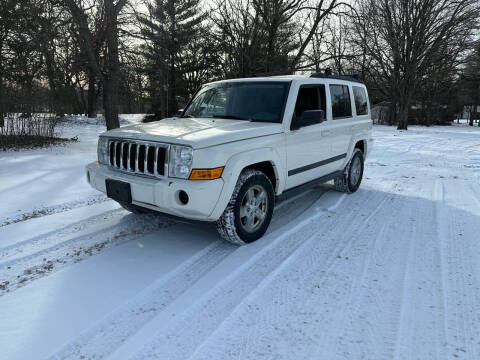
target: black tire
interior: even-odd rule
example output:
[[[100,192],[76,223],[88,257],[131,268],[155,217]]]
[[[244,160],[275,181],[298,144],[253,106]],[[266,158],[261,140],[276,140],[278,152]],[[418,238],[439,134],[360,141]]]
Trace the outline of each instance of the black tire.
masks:
[[[334,179],[335,187],[337,191],[348,193],[353,193],[357,191],[361,183],[363,177],[364,165],[364,157],[363,153],[359,148],[355,148],[352,156],[345,168],[342,175]],[[356,169],[358,165],[360,168]]]
[[[118,202],[122,207],[132,213],[137,214],[142,214],[151,213],[152,211],[148,209],[132,204],[122,203],[123,202]]]
[[[229,203],[221,216],[216,223],[217,229],[222,238],[236,245],[242,245],[253,242],[263,236],[269,226],[273,213],[275,198],[272,184],[268,177],[261,171],[250,169],[241,172]],[[257,192],[258,199],[262,199],[262,206],[260,203],[255,209],[249,208],[245,203],[248,199],[247,193],[250,189],[250,194]],[[255,215],[251,214],[256,211],[261,212],[263,217],[260,224],[260,218],[257,218],[258,222],[256,227],[252,226],[252,231],[247,231],[246,217],[255,218]],[[250,211],[249,215],[241,217],[241,208],[246,211]],[[266,199],[264,204],[263,199]]]

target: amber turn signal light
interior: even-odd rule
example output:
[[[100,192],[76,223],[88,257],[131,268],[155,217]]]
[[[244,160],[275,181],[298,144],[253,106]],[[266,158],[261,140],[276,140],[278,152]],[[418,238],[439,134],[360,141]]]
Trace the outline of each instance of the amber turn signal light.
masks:
[[[220,178],[222,174],[224,167],[216,167],[218,168],[208,169],[193,169],[189,177],[189,180],[212,180]]]

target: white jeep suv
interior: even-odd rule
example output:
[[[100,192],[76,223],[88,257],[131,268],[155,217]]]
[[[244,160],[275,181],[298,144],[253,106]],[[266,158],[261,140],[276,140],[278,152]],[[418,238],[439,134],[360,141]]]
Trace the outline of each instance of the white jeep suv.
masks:
[[[133,213],[152,210],[188,219],[216,222],[217,229],[223,238],[235,244],[244,244],[257,240],[265,233],[272,217],[275,200],[314,184],[334,180],[337,190],[351,193],[357,190],[362,180],[364,160],[370,147],[372,125],[367,90],[363,83],[353,78],[318,74],[308,76],[288,76],[227,80],[206,84],[196,93],[180,117],[152,123],[122,127],[101,134],[98,143],[98,161],[87,166],[87,178],[91,186],[103,192]]]

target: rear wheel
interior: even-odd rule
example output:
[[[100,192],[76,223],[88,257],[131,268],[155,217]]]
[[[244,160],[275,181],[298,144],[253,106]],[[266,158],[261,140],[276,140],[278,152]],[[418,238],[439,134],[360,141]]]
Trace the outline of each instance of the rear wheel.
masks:
[[[341,192],[352,193],[358,190],[361,183],[363,177],[364,165],[364,159],[363,152],[359,149],[355,147],[352,157],[345,168],[343,174],[334,179],[334,182],[336,190]]]
[[[238,180],[230,201],[221,217],[216,222],[218,233],[226,240],[232,243],[239,245],[252,242],[264,235],[270,223],[273,212],[274,204],[274,194],[273,187],[268,177],[263,173],[257,170],[249,169],[243,171]]]

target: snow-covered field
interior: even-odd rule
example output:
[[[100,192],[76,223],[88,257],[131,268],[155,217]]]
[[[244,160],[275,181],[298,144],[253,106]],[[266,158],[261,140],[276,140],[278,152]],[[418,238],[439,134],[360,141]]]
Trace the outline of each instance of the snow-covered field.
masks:
[[[480,359],[480,128],[461,125],[449,127],[413,127],[405,133],[383,126],[374,127],[375,147],[367,160],[364,181],[359,191],[352,195],[337,194],[327,184],[277,205],[269,232],[259,242],[239,248],[222,242],[211,224],[188,225],[155,215],[132,215],[90,188],[85,181],[84,165],[96,159],[96,137],[104,128],[94,123],[77,122],[61,129],[65,137],[79,136],[80,142],[49,149],[0,152],[0,359],[9,359],[225,359]],[[127,122],[139,121],[137,117],[128,117]]]

